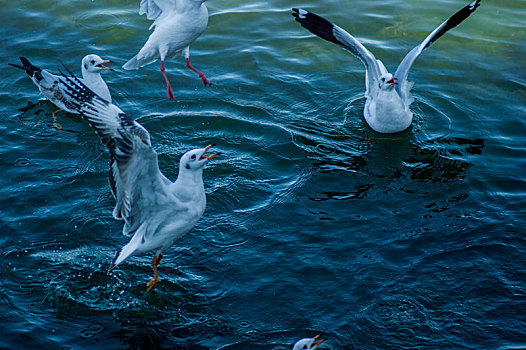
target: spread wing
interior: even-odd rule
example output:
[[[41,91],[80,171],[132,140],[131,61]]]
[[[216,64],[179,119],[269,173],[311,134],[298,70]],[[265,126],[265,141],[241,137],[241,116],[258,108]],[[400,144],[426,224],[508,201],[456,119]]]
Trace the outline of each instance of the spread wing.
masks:
[[[158,18],[162,12],[170,8],[174,8],[177,0],[141,0],[139,12],[140,15],[146,14],[148,20],[154,20]]]
[[[123,234],[132,235],[145,221],[149,215],[149,211],[163,202],[166,187],[171,183],[159,170],[158,165],[157,153],[151,148],[150,136],[144,127],[130,118],[115,105],[104,100],[95,94],[81,82],[77,77],[62,75],[61,81],[65,88],[65,92],[71,99],[84,118],[95,130],[103,143],[109,150],[111,157],[109,176],[110,186],[116,202],[113,214],[116,219],[124,219]]]
[[[458,25],[471,15],[479,6],[481,0],[475,0],[460,10],[445,21],[432,32],[417,46],[410,51],[401,62],[395,73],[395,77],[399,83],[396,87],[397,91],[404,100],[407,96],[407,77],[410,69],[417,57],[421,54],[423,50],[430,46],[448,31]]]
[[[366,68],[366,82],[367,94],[375,90],[378,85],[378,80],[381,75],[381,70],[374,55],[367,49],[355,38],[347,32],[338,26],[315,14],[302,9],[293,8],[292,14],[299,23],[314,34],[326,40],[337,44],[351,53],[362,61]]]

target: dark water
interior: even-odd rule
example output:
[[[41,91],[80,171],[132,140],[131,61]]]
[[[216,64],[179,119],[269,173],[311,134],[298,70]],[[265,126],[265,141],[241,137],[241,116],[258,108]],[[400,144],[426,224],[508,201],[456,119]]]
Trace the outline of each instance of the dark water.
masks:
[[[93,132],[79,117],[60,112],[55,118],[66,130],[59,133],[53,126],[53,105],[42,99],[27,76],[6,64],[22,54],[41,66],[57,69],[61,61],[77,73],[82,56],[93,52],[120,65],[135,54],[148,35],[149,22],[137,14],[139,1],[68,1],[30,0],[4,3],[0,12],[3,62],[0,96],[0,248],[0,348],[15,349],[290,349],[297,339],[322,333],[328,340],[322,349],[505,349],[526,346],[526,249],[525,228],[526,160],[526,2],[519,0],[484,0],[477,13],[438,41],[417,60],[412,71],[415,119],[411,129],[396,135],[378,135],[363,122],[363,68],[360,62],[339,48],[310,35],[291,19],[289,7],[302,6],[324,15],[356,35],[393,71],[404,55],[443,20],[468,2],[459,0],[319,1],[306,2],[210,0],[207,4],[211,15],[208,29],[191,48],[193,65],[205,72],[214,87],[204,88],[195,74],[185,68],[183,58],[166,62],[178,102],[168,102],[157,63],[136,72],[118,71],[104,74],[117,105],[149,129],[164,172],[174,180],[180,155],[187,150],[214,142],[224,155],[210,163],[204,174],[209,204],[196,228],[166,253],[160,268],[161,283],[153,293],[145,294],[145,283],[151,278],[150,255],[131,259],[108,276],[105,272],[116,249],[128,242],[110,215],[114,204],[107,182],[108,155]]]

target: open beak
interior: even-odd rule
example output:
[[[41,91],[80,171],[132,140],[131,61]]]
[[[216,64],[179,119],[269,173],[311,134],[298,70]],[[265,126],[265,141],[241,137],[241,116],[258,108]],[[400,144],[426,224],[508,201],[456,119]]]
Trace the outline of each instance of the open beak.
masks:
[[[103,62],[95,66],[102,69],[103,70],[115,71],[114,70],[114,69],[106,67],[105,65],[104,67],[104,64],[111,63],[113,63],[109,60],[104,60]]]
[[[393,78],[385,83],[392,85],[396,85],[398,84],[395,80],[397,79],[394,77]]]
[[[203,153],[200,157],[199,160],[209,160],[219,155],[220,155],[220,153],[210,154],[212,155],[205,156],[205,154],[209,149],[215,145],[216,144],[211,144],[205,147],[205,151]]]
[[[324,339],[319,339],[320,335],[318,335],[314,337],[315,340],[316,341],[312,343],[312,346],[318,346],[324,342],[326,340]]]

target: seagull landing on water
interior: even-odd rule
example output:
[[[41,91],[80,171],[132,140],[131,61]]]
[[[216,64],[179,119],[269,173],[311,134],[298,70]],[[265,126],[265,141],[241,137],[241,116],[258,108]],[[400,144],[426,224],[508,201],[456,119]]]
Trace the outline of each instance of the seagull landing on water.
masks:
[[[211,85],[203,73],[193,67],[190,62],[189,57],[189,45],[195,41],[206,29],[208,22],[208,12],[204,2],[207,0],[141,0],[139,15],[146,14],[147,18],[154,21],[150,28],[155,27],[155,29],[137,55],[128,61],[123,68],[127,70],[137,69],[153,62],[160,58],[161,62],[160,69],[166,82],[168,99],[175,100],[172,88],[165,72],[164,64],[165,58],[172,58],[183,53],[185,57],[188,68],[196,72],[200,77],[203,85]]]
[[[173,245],[175,241],[192,229],[205,211],[206,199],[202,175],[206,164],[220,153],[205,155],[213,145],[187,152],[181,157],[177,179],[174,183],[161,173],[158,166],[158,157],[151,145],[150,136],[144,127],[130,118],[115,105],[97,96],[77,78],[64,75],[61,79],[67,94],[84,118],[95,130],[110,153],[109,183],[116,203],[113,213],[115,219],[124,221],[123,234],[131,237],[131,241],[119,250],[111,263],[110,270],[132,256],[154,251],[155,255],[152,261],[154,277],[147,285],[147,292],[151,291],[159,282],[157,267],[166,249]]]
[[[38,86],[40,92],[54,104],[61,109],[67,112],[77,114],[79,113],[76,108],[70,97],[64,93],[63,87],[61,81],[61,76],[55,75],[43,69],[37,67],[30,63],[28,59],[24,57],[20,57],[22,65],[9,63],[9,65],[25,70],[34,83]],[[81,64],[82,77],[81,81],[90,89],[106,101],[111,102],[111,94],[106,84],[99,73],[104,70],[108,70],[112,71],[114,70],[103,65],[112,61],[104,60],[95,54],[91,54],[84,57]]]
[[[339,45],[360,59],[366,67],[366,91],[365,95],[366,101],[364,112],[365,119],[371,128],[380,133],[394,133],[402,131],[410,126],[413,115],[409,108],[413,100],[410,94],[411,85],[407,80],[409,71],[416,58],[428,47],[449,30],[455,27],[467,18],[477,9],[481,0],[475,0],[460,10],[444,22],[426,37],[423,42],[411,50],[401,62],[394,75],[388,72],[383,63],[379,60],[356,39],[340,27],[315,14],[302,9],[294,9],[292,14],[302,26],[321,38]]]
[[[326,340],[324,339],[319,339],[320,335],[318,335],[313,338],[305,338],[300,340],[294,345],[293,350],[314,350],[321,344]]]

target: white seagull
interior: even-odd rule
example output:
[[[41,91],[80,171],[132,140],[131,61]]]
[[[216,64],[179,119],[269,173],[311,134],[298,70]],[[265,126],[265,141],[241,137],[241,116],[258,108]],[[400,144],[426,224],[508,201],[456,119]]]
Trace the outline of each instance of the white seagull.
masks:
[[[319,339],[320,335],[318,335],[313,338],[305,338],[300,340],[294,345],[293,350],[313,350],[315,349],[326,340],[324,339]]]
[[[203,181],[203,169],[210,159],[220,154],[204,155],[213,145],[186,152],[181,158],[177,180],[173,183],[159,170],[157,154],[151,145],[150,136],[144,127],[129,117],[115,105],[99,97],[84,85],[78,78],[63,75],[62,80],[67,95],[86,120],[96,131],[104,145],[108,148],[111,155],[109,177],[110,187],[116,202],[112,215],[115,219],[124,221],[123,234],[132,237],[129,243],[119,250],[111,263],[110,270],[132,256],[154,251],[155,255],[152,261],[154,277],[147,285],[147,292],[151,291],[159,281],[157,267],[166,249],[173,245],[175,241],[192,229],[205,211],[206,199]]]
[[[168,99],[175,100],[172,88],[165,72],[164,64],[165,58],[172,58],[183,53],[186,59],[187,67],[197,73],[200,77],[203,85],[211,85],[203,73],[193,67],[190,62],[189,57],[189,45],[195,41],[206,29],[208,22],[208,11],[204,3],[207,0],[141,0],[139,14],[146,14],[147,18],[154,21],[150,28],[155,27],[155,29],[137,55],[128,61],[123,67],[125,70],[133,70],[154,62],[160,58],[161,62],[160,69],[166,82]]]
[[[61,81],[61,76],[55,75],[44,69],[39,68],[31,64],[28,59],[24,57],[20,57],[21,65],[9,63],[9,65],[25,70],[34,83],[38,86],[40,92],[54,104],[61,109],[70,113],[79,114],[71,100],[71,98],[64,93]],[[108,70],[112,71],[114,70],[103,65],[112,61],[104,60],[95,54],[91,54],[84,57],[81,64],[82,77],[81,81],[90,89],[106,101],[111,102],[111,94],[105,82],[99,73],[103,70]]]
[[[366,89],[366,103],[364,111],[365,120],[373,130],[382,133],[394,133],[402,131],[410,126],[413,115],[409,107],[413,101],[410,92],[412,84],[407,81],[409,71],[416,58],[428,47],[449,30],[455,27],[467,18],[477,9],[481,0],[475,0],[460,10],[440,25],[425,38],[423,42],[411,50],[404,58],[398,67],[394,75],[388,72],[383,63],[379,60],[354,37],[338,26],[315,14],[302,9],[294,9],[292,14],[302,26],[321,38],[339,45],[361,60],[366,67],[366,77],[365,81]]]

